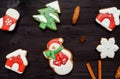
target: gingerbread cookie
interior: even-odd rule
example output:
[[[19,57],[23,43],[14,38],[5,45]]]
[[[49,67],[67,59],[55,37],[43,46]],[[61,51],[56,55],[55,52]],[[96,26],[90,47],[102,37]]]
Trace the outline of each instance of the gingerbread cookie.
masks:
[[[115,54],[115,53],[119,48],[115,43],[115,38],[113,37],[114,38],[109,38],[107,41],[107,38],[101,38],[100,44],[101,42],[101,44],[96,47],[97,51],[100,52],[101,59],[103,59],[107,57],[112,58],[114,58]]]
[[[26,59],[27,51],[25,50],[19,49],[7,55],[6,58],[7,59],[5,65],[6,68],[16,72],[20,74],[22,74],[23,73],[25,69],[28,64],[27,57]]]
[[[49,60],[49,64],[51,68],[53,68],[54,71],[59,75],[65,75],[71,72],[73,68],[73,63],[72,56],[71,52],[64,48],[63,45],[62,46],[64,40],[61,38],[55,38],[51,40],[47,43],[47,51],[46,49],[43,53],[45,57]]]
[[[57,28],[55,22],[60,23],[60,19],[59,18],[58,13],[60,13],[60,9],[58,1],[53,1],[55,2],[52,2],[48,4],[46,4],[46,8],[42,9],[40,9],[38,10],[39,14],[37,15],[33,15],[33,17],[36,21],[40,22],[40,23],[39,27],[44,30],[47,28],[51,29],[52,30],[57,30]]]
[[[0,29],[6,31],[13,31],[16,25],[18,18],[19,20],[20,15],[18,11],[12,8],[9,8],[6,12],[5,16],[1,18],[0,19]]]
[[[119,18],[120,14],[120,10],[119,10],[115,7],[110,7],[112,8],[101,9],[100,8],[99,13],[96,18],[96,22],[103,26],[105,28],[109,31],[111,31],[118,25],[120,25],[120,19]]]

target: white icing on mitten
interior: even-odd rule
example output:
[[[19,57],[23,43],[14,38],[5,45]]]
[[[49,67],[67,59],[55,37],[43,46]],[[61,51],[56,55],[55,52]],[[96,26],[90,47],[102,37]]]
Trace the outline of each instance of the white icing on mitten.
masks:
[[[6,15],[5,13],[4,17],[0,18],[0,29],[6,31],[13,31],[16,25],[18,18],[19,20],[20,15],[18,11],[14,9],[10,8],[6,11]]]

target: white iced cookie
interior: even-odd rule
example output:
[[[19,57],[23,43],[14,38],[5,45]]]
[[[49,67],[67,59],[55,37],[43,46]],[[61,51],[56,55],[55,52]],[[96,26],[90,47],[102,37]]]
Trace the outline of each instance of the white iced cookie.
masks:
[[[109,31],[111,31],[118,25],[120,25],[120,18],[119,20],[120,13],[120,9],[119,11],[116,7],[113,7],[109,8],[101,9],[100,8],[99,13],[96,18],[96,22],[103,26],[105,28]]]
[[[5,65],[6,68],[16,72],[20,74],[22,74],[23,73],[25,69],[28,64],[27,57],[26,59],[27,51],[25,50],[19,49],[7,55],[6,58],[7,59]]]
[[[114,58],[115,54],[115,52],[119,49],[118,45],[115,44],[115,38],[111,38],[107,39],[105,38],[101,38],[100,44],[101,42],[101,44],[96,47],[97,51],[100,52],[101,59],[108,58],[106,57],[113,58]]]
[[[12,8],[9,8],[6,12],[6,14],[1,18],[0,19],[0,29],[6,31],[13,31],[16,25],[18,18],[19,20],[20,15],[18,11]]]
[[[49,60],[49,64],[51,68],[53,68],[54,71],[59,75],[65,75],[71,72],[73,68],[73,63],[72,56],[71,52],[64,48],[62,44],[64,40],[61,38],[57,38],[50,40],[47,44],[47,51],[46,49],[43,53],[45,57]]]

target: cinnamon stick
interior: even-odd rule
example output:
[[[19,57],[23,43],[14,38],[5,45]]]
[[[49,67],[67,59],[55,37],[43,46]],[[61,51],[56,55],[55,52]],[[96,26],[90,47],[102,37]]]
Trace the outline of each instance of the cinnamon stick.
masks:
[[[117,69],[115,76],[116,79],[119,79],[120,77],[120,65]]]
[[[98,79],[102,79],[102,64],[101,60],[98,60]]]
[[[86,65],[90,75],[91,75],[92,79],[96,79],[95,74],[94,74],[92,69],[90,63],[87,63]]]

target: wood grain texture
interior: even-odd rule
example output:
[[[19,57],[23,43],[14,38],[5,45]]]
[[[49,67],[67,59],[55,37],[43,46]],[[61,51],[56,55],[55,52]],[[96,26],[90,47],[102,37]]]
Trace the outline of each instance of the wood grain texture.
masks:
[[[8,32],[0,31],[0,79],[91,79],[91,78],[86,68],[86,63],[91,63],[94,72],[97,78],[97,62],[100,58],[99,54],[96,50],[96,47],[99,43],[101,37],[105,37],[107,38],[111,37],[115,37],[117,46],[120,46],[120,26],[116,27],[112,32],[109,32],[95,22],[95,17],[97,16],[98,12],[99,9],[104,8],[115,6],[120,9],[120,0],[59,0],[62,13],[60,15],[61,23],[57,24],[58,30],[56,32],[48,30],[48,29],[44,31],[39,28],[38,25],[39,25],[32,17],[32,15],[37,14],[37,10],[41,8],[44,8],[46,3],[53,1],[54,0],[18,0],[18,2],[9,2],[12,0],[0,0],[0,17],[2,17],[7,9],[10,7],[12,7],[16,9],[20,12],[21,16],[21,17],[18,22],[17,26],[13,32]],[[72,52],[74,61],[74,67],[73,71],[69,74],[64,76],[60,76],[54,73],[52,69],[49,67],[48,60],[45,59],[42,53],[46,49],[46,45],[48,41],[56,37],[63,37],[65,41],[63,45]],[[24,49],[28,51],[28,56],[27,56],[29,63],[29,65],[23,75],[20,75],[14,72],[9,70],[4,67],[5,61],[5,56],[9,53],[19,48],[20,48]],[[102,73],[103,79],[114,79],[114,74],[117,68],[120,64],[120,50],[118,51],[117,51],[114,59],[108,59],[102,60]],[[81,7],[81,13],[78,21],[76,25],[72,26],[71,20],[74,8],[74,7],[78,5]],[[82,35],[86,37],[86,41],[84,44],[80,43],[79,39]]]

